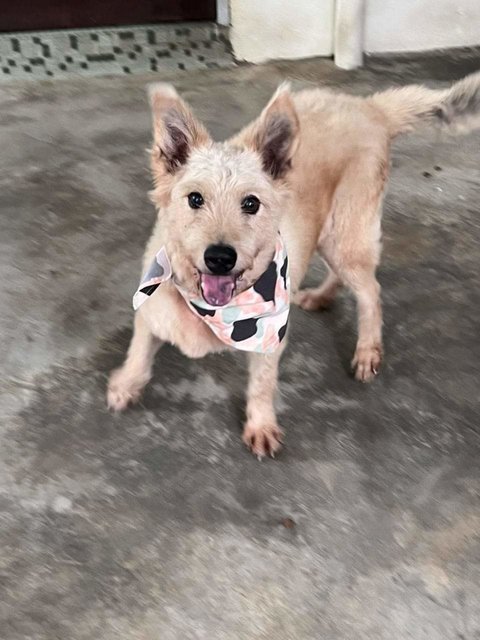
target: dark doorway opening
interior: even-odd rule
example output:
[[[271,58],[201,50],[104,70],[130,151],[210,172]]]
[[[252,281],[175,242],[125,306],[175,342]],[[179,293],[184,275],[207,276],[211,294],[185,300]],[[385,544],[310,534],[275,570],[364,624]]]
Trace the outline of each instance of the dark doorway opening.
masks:
[[[153,24],[163,22],[186,21],[214,21],[216,17],[216,0],[4,0],[0,14],[0,32],[17,31],[110,27],[126,25]]]

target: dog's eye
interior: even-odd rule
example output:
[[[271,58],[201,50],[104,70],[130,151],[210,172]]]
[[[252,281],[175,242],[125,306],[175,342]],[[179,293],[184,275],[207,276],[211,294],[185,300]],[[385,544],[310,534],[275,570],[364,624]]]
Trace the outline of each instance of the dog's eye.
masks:
[[[193,192],[189,194],[188,195],[188,201],[190,208],[194,209],[198,209],[202,207],[204,203],[204,199],[202,195],[198,192]]]
[[[261,203],[257,197],[252,195],[249,195],[242,200],[241,207],[243,212],[250,214],[255,214],[258,212]]]

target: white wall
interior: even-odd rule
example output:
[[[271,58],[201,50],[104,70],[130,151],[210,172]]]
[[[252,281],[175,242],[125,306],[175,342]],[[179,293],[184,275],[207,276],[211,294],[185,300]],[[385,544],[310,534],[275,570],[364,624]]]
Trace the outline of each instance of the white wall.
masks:
[[[297,58],[333,55],[333,45],[334,0],[230,0],[231,40],[235,55],[238,59],[253,62],[261,62],[268,59]]]
[[[462,46],[480,45],[480,0],[366,0],[364,51],[370,52],[409,51]]]
[[[343,48],[350,56],[352,43],[358,43],[359,61],[361,50],[369,52],[413,51],[462,46],[480,45],[480,0],[365,0],[365,16],[358,32],[354,34],[356,15],[363,16],[362,0],[230,0],[231,40],[236,59],[252,62],[260,62],[270,59],[301,58],[315,56],[330,56],[335,52],[336,61],[347,68],[354,66],[349,58],[344,65],[341,61]],[[337,43],[334,42],[334,21],[335,7],[337,11]],[[216,0],[223,4],[229,0]]]

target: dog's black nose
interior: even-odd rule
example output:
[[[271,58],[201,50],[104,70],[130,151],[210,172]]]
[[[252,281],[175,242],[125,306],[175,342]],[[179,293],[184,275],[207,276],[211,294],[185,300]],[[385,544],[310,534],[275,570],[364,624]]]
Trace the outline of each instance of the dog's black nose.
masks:
[[[236,263],[237,258],[237,254],[234,248],[228,245],[210,245],[205,251],[204,256],[204,260],[207,267],[214,275],[223,275],[227,274],[232,270]]]

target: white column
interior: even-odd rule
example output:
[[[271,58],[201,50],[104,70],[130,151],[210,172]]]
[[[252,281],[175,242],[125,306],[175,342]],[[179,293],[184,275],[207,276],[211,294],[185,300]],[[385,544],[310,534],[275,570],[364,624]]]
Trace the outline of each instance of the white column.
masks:
[[[365,0],[336,0],[335,9],[334,44],[334,59],[337,66],[346,69],[352,69],[361,66],[363,62],[364,34],[365,4]]]
[[[230,21],[229,0],[216,0],[216,10],[217,14],[216,19],[217,24],[224,26],[230,26]]]

